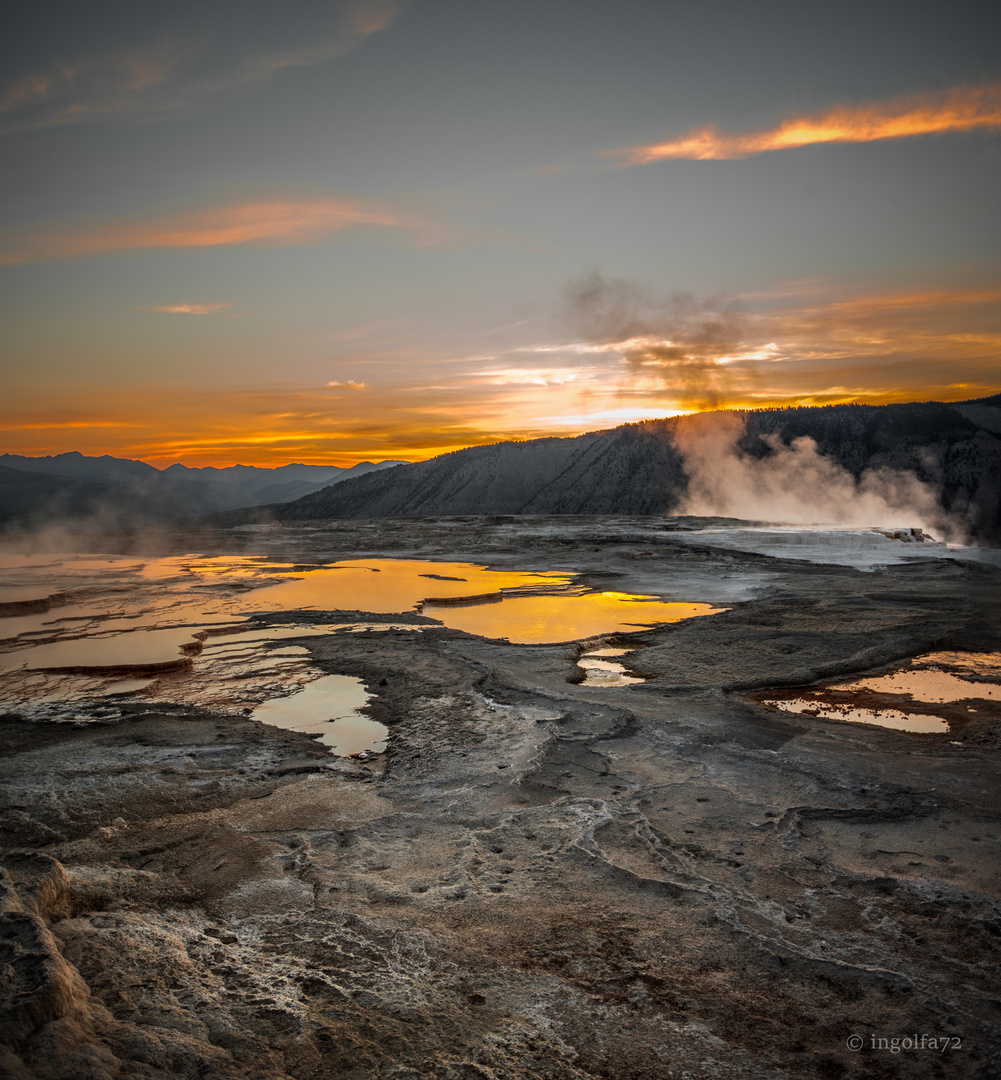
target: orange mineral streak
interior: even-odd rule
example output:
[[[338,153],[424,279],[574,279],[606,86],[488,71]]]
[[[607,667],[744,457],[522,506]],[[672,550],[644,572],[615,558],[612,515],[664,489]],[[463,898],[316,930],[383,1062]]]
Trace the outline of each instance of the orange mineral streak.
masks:
[[[428,224],[413,214],[382,205],[348,198],[330,196],[304,199],[280,199],[183,212],[132,221],[100,220],[81,228],[10,234],[0,239],[0,267],[142,249],[184,249],[220,246],[292,246],[320,240],[338,231],[357,226],[372,226],[410,230],[425,230]]]
[[[617,157],[626,165],[637,165],[665,159],[705,160],[731,160],[773,151],[827,143],[858,143],[1001,128],[1001,82],[978,87],[957,87],[944,92],[915,95],[854,106],[837,106],[820,115],[788,118],[775,128],[744,134],[725,134],[710,125],[664,143],[606,151],[606,156]]]

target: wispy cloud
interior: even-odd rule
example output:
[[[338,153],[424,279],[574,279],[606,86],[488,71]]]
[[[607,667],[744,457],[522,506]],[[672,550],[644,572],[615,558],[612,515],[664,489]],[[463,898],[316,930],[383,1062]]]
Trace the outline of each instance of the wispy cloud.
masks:
[[[231,308],[231,304],[225,303],[195,304],[187,303],[140,307],[136,309],[158,313],[204,315],[213,313]]]
[[[76,53],[30,62],[8,76],[0,88],[0,133],[80,123],[145,123],[167,120],[228,102],[290,68],[308,67],[344,55],[390,24],[409,0],[342,0],[297,10],[292,18],[278,4],[244,8],[235,20],[222,4],[201,7],[196,30],[180,26],[173,8],[149,9],[142,21],[143,34],[127,36],[121,20],[94,18],[111,42],[102,39],[100,48],[82,43]],[[80,32],[84,42],[91,27],[83,21]],[[88,19],[92,8],[80,9]]]
[[[328,388],[338,388],[359,391],[367,389],[367,384],[351,380],[341,381],[333,380],[326,383]]]
[[[637,165],[667,159],[707,160],[731,160],[769,152],[825,143],[860,143],[949,133],[1001,129],[1001,82],[975,87],[959,87],[936,93],[927,93],[856,105],[840,105],[821,113],[790,118],[773,128],[742,134],[722,133],[712,126],[703,127],[662,143],[629,147],[605,152],[606,156],[618,158],[623,165]]]
[[[271,198],[212,208],[186,211],[136,219],[101,219],[78,227],[54,225],[0,236],[0,267],[143,249],[188,249],[221,246],[295,246],[320,241],[337,232],[353,227],[372,226],[406,231],[410,243],[451,242],[459,234],[421,214],[380,204],[335,195],[293,198]]]
[[[527,386],[532,387],[565,386],[575,382],[581,376],[589,373],[587,369],[558,368],[489,368],[475,374],[475,378],[487,385],[502,386]]]
[[[792,306],[773,308],[754,317],[754,332],[771,336],[778,344],[774,360],[811,372],[818,366],[840,370],[853,369],[855,385],[874,385],[877,371],[893,371],[896,379],[905,378],[911,393],[922,381],[929,391],[942,392],[952,379],[967,377],[997,383],[997,357],[1001,351],[1001,322],[998,317],[1001,292],[997,287],[977,288],[929,289],[891,293],[881,292],[843,297],[815,296]]]
[[[29,420],[22,422],[5,423],[5,430],[10,432],[33,431],[54,431],[66,429],[75,429],[85,431],[93,429],[110,429],[116,431],[123,428],[137,428],[143,425],[130,424],[119,419],[111,420],[94,419],[88,418],[78,420],[62,420],[55,418],[51,419]]]

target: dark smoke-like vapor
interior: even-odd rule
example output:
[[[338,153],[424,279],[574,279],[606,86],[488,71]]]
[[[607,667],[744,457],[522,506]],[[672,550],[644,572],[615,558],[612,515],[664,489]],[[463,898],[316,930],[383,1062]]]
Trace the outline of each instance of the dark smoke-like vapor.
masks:
[[[717,408],[731,396],[735,376],[726,361],[745,347],[745,316],[736,301],[718,297],[699,302],[690,294],[678,292],[658,301],[636,283],[619,279],[607,279],[595,270],[570,282],[565,293],[564,315],[569,324],[593,345],[615,347],[634,375],[656,376],[679,404],[696,409]],[[749,375],[747,362],[740,364],[743,380]]]

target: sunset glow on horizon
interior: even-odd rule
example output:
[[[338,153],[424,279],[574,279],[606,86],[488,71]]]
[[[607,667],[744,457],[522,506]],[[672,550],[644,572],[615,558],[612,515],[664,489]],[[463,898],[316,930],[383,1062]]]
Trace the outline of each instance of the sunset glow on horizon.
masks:
[[[842,296],[817,284],[793,290],[793,306],[779,289],[769,304],[744,305],[739,321],[740,340],[694,341],[645,335],[610,341],[553,342],[469,358],[450,373],[447,384],[422,385],[398,365],[376,383],[335,379],[322,386],[201,387],[197,393],[184,382],[106,389],[96,393],[85,385],[70,386],[59,409],[44,408],[42,398],[52,399],[52,387],[40,395],[23,390],[25,406],[6,423],[7,451],[36,457],[70,450],[139,459],[162,468],[177,461],[190,466],[243,464],[272,467],[294,461],[348,466],[365,460],[417,460],[475,445],[552,436],[571,436],[612,426],[708,410],[858,403],[883,404],[913,400],[963,401],[996,392],[1001,330],[995,320],[1001,289],[931,290]],[[215,314],[228,305],[186,305],[146,309],[154,312]],[[964,381],[950,379],[959,361],[963,365]]]
[[[629,4],[622,19],[597,2],[466,6],[453,0],[307,0],[293,9],[248,9],[236,26],[223,3],[191,7],[192,26],[167,9],[57,6],[59,19],[26,12],[0,81],[0,136],[8,149],[0,170],[5,452],[31,456],[77,452],[196,466],[415,460],[500,440],[563,436],[704,410],[979,398],[1001,391],[1001,83],[991,20],[964,9],[914,19],[901,3],[879,14],[853,3],[832,18],[721,2],[720,12]]]

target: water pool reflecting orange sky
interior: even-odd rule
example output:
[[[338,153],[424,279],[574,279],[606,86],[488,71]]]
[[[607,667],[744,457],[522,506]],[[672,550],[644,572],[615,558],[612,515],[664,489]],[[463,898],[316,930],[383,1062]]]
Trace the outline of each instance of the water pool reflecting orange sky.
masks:
[[[936,715],[934,706],[968,703],[959,711],[976,714],[978,705],[996,703],[1001,695],[1001,654],[941,652],[920,656],[895,672],[807,690],[798,698],[791,691],[772,699],[765,691],[754,696],[764,704],[797,714],[863,723],[919,734],[947,734],[951,728],[948,719]]]
[[[448,626],[474,634],[497,638],[505,638],[513,643],[533,644],[574,640],[614,633],[634,632],[659,623],[668,623],[715,613],[719,610],[707,604],[662,602],[659,598],[611,592],[567,597],[540,596],[505,598],[500,604],[472,607],[448,608],[425,605],[423,613],[443,620]]]
[[[437,562],[424,560],[362,559],[341,561],[326,567],[295,571],[288,581],[258,589],[248,599],[247,610],[288,610],[296,608],[355,610],[382,613],[409,611],[427,597],[469,597],[481,594],[496,594],[505,589],[538,588],[567,589],[570,585],[574,574],[559,571],[531,572],[492,570],[480,564]]]
[[[319,741],[333,749],[341,756],[359,753],[366,750],[380,752],[384,750],[389,732],[386,726],[363,715],[357,711],[369,702],[369,697],[361,680],[347,676],[326,675],[309,683],[295,694],[263,702],[254,711],[254,718],[277,727],[318,735]]]
[[[246,603],[247,610],[285,610],[298,608],[389,613],[406,611],[418,606],[422,613],[453,628],[492,638],[505,638],[514,643],[550,643],[639,630],[651,625],[715,613],[711,604],[666,602],[658,597],[647,597],[617,592],[588,592],[572,586],[573,574],[561,572],[517,572],[489,569],[477,564],[381,559],[342,561],[330,567],[296,572],[293,580],[255,590]],[[544,591],[558,595],[524,595]],[[435,603],[438,598],[454,602]]]
[[[106,710],[121,697],[253,712],[262,721],[317,734],[340,754],[383,747],[386,730],[357,712],[368,696],[359,679],[324,674],[314,667],[308,647],[288,641],[363,631],[420,633],[430,624],[414,618],[415,610],[454,629],[523,644],[557,643],[635,631],[654,624],[713,614],[713,606],[609,591],[588,592],[568,569],[542,572],[495,570],[474,563],[379,559],[350,560],[313,568],[262,557],[188,555],[149,560],[115,556],[6,556],[0,560],[0,587],[8,590],[9,602],[51,600],[53,607],[40,612],[26,603],[23,613],[0,618],[0,698],[40,719],[73,719],[76,710]],[[272,625],[252,615],[301,611]],[[606,686],[625,686],[638,680],[627,677],[601,683]],[[565,653],[569,676],[575,653]]]
[[[3,585],[17,597],[34,600],[70,592],[71,600],[41,612],[32,610],[0,619],[0,672],[18,673],[77,667],[99,669],[176,666],[188,655],[186,663],[259,652],[263,644],[368,625],[364,614],[408,616],[416,611],[458,630],[517,643],[544,644],[636,631],[652,625],[711,614],[718,610],[711,605],[610,591],[590,592],[567,569],[541,572],[497,570],[471,563],[383,559],[348,560],[312,569],[259,557],[190,555],[145,561],[122,557],[11,556],[2,561]],[[309,625],[265,627],[247,620],[251,615],[295,611],[330,613],[327,619],[310,618]]]

